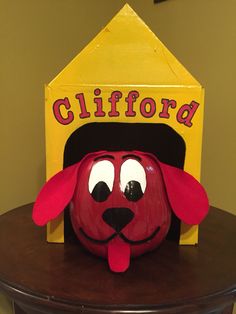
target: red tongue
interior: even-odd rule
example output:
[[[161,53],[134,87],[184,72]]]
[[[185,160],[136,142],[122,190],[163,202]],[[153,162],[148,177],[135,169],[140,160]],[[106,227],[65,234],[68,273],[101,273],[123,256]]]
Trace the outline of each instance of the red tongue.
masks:
[[[117,236],[117,237],[110,241],[108,245],[108,261],[110,268],[113,272],[123,272],[127,270],[129,266],[130,262],[130,253],[131,255],[130,249],[130,245]]]

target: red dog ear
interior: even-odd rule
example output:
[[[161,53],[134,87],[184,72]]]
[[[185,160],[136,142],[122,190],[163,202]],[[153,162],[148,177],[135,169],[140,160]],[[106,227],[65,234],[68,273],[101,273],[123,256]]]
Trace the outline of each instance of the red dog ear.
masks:
[[[40,226],[44,225],[59,215],[69,203],[73,196],[75,188],[77,181],[77,175],[80,163],[77,163],[61,171],[55,175],[44,185],[39,194],[34,205],[32,217],[35,224]]]
[[[173,167],[158,161],[163,177],[169,201],[172,208],[177,217],[187,224],[194,225],[200,223],[208,213],[209,205],[207,194],[202,186],[194,177],[189,174],[178,168]]]

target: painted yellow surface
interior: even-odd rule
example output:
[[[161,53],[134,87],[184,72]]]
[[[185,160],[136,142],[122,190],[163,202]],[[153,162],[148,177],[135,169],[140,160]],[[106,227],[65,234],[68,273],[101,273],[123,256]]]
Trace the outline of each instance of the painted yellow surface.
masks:
[[[46,148],[47,180],[63,168],[63,155],[66,142],[70,135],[77,129],[86,123],[97,122],[164,123],[173,128],[184,140],[186,144],[186,152],[184,169],[200,180],[204,99],[204,92],[202,87],[169,51],[155,35],[127,4],[102,31],[95,37],[81,53],[72,60],[46,88]],[[64,242],[64,229],[63,216],[55,221],[49,224],[47,230],[47,241],[52,242]],[[177,121],[178,110],[185,104],[189,104],[194,100],[199,106],[192,121],[191,127]],[[182,225],[180,244],[195,244],[198,240],[198,226],[187,228]],[[53,105],[56,101],[65,99],[69,101],[70,109],[60,105],[60,115],[66,120],[70,111],[73,115],[73,121],[67,124],[61,124],[55,117],[53,110]],[[146,98],[152,98],[156,105],[156,113],[150,117],[143,116],[140,111],[140,102]],[[123,96],[116,105],[120,115],[116,117],[109,117],[108,113],[112,106],[108,100],[112,92],[117,90],[121,91]],[[130,117],[125,114],[127,107],[125,99],[131,90],[139,92],[139,97],[134,104],[135,117]],[[95,117],[96,106],[94,102],[94,91],[99,87],[103,101],[104,117]],[[176,100],[176,108],[169,108],[169,118],[162,118],[158,115],[162,110],[162,99]],[[89,118],[80,118],[81,110],[76,94],[83,94],[87,110],[90,114]]]

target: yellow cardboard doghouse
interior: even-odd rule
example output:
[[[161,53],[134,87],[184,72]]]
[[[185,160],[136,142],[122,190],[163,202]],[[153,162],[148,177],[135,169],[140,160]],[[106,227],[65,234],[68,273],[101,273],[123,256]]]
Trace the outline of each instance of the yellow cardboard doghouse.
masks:
[[[100,33],[84,48],[82,52],[71,61],[46,87],[46,162],[48,179],[63,168],[65,147],[69,138],[76,130],[89,123],[135,123],[155,125],[163,124],[173,129],[185,142],[184,170],[193,175],[196,179],[200,180],[204,97],[204,91],[202,87],[169,51],[147,26],[127,4],[122,9]],[[62,215],[47,225],[47,242],[64,242],[64,219]],[[180,244],[196,244],[198,240],[198,226],[190,227],[182,223],[181,225]]]

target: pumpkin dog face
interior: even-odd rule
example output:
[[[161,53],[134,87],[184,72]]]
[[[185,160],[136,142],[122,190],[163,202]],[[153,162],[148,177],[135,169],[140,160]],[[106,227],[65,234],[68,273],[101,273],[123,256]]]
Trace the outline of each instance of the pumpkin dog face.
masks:
[[[153,249],[161,242],[167,233],[170,225],[171,209],[166,194],[160,169],[158,165],[150,156],[137,152],[128,153],[126,152],[116,152],[112,153],[100,153],[95,157],[89,158],[82,163],[78,176],[78,182],[72,202],[71,211],[72,222],[77,236],[80,240],[90,251],[95,253],[104,257],[108,257],[110,268],[115,271],[123,271],[129,267],[130,256],[136,256]]]
[[[164,164],[158,161],[154,155],[137,151],[128,152],[124,151],[118,152],[101,152],[88,154],[81,162],[69,167],[57,174],[47,182],[41,191],[36,201],[33,212],[33,219],[37,225],[42,225],[59,215],[70,201],[70,211],[72,224],[75,232],[80,241],[88,250],[97,255],[107,258],[111,271],[122,272],[128,269],[131,256],[138,256],[157,247],[165,237],[169,229],[171,217],[171,209],[183,221],[190,224],[197,224],[204,218],[208,209],[208,202],[206,194],[203,188],[192,176],[181,170]]]

